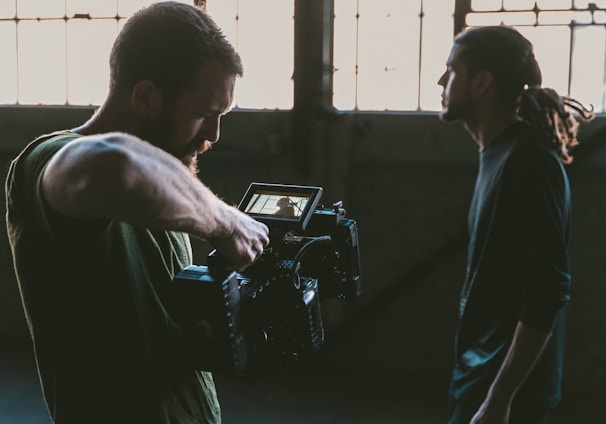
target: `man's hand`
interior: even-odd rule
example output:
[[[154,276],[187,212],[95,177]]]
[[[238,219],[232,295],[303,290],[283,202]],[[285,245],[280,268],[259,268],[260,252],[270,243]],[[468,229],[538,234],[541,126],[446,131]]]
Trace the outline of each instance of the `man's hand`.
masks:
[[[255,220],[247,215],[234,210],[232,225],[233,230],[229,236],[221,238],[209,240],[226,262],[237,271],[241,271],[256,261],[263,254],[264,247],[268,245],[269,241],[268,235],[269,231],[266,225]]]

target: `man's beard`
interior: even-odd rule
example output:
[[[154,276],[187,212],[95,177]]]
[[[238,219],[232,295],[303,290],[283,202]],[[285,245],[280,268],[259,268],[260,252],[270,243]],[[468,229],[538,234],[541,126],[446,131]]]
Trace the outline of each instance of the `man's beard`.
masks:
[[[199,172],[198,161],[198,157],[204,153],[212,148],[212,143],[208,141],[204,141],[202,146],[199,149],[196,154],[188,154],[178,157],[181,161],[190,171],[193,175],[197,175]]]
[[[142,123],[136,135],[142,139],[174,156],[182,162],[190,171],[193,175],[197,175],[199,171],[198,166],[198,155],[210,149],[213,145],[208,141],[204,141],[201,147],[197,147],[197,155],[194,150],[196,147],[193,143],[188,143],[183,150],[179,151],[170,146],[171,134],[173,133],[172,128],[172,117],[170,113],[165,110],[157,118],[147,120]]]
[[[451,122],[464,121],[464,119],[473,108],[471,98],[467,92],[466,95],[455,102],[448,101],[446,110],[444,106],[441,112],[440,111],[439,117],[442,121],[447,122]]]
[[[182,163],[186,166],[193,175],[197,175],[199,173],[198,162],[198,156],[196,155],[191,156],[191,154],[189,157],[185,157],[181,158]]]

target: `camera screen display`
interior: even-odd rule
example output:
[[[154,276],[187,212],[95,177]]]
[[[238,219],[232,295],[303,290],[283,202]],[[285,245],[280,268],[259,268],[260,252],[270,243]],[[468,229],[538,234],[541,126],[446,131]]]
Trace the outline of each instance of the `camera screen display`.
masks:
[[[270,222],[275,225],[281,222],[290,225],[294,223],[304,229],[319,200],[322,190],[320,187],[271,184],[252,183],[240,204],[239,209],[261,221]]]
[[[257,215],[274,216],[282,218],[296,218],[300,217],[310,197],[305,197],[294,195],[289,195],[284,193],[266,192],[254,193],[244,212],[248,214]]]

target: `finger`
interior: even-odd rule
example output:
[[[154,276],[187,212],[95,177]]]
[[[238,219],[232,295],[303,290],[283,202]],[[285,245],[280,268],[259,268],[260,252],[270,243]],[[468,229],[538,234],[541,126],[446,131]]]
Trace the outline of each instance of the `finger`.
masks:
[[[257,221],[254,221],[259,225],[262,230],[262,233],[267,236],[268,234],[269,236],[269,230],[268,226],[264,224]]]

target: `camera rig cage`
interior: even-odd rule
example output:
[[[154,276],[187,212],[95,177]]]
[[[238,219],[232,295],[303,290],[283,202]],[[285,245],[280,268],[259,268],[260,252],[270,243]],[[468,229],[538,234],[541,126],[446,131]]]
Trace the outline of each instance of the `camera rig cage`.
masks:
[[[347,218],[341,202],[336,202],[331,208],[317,207],[322,194],[322,187],[277,184],[251,183],[238,206],[241,211],[266,224],[270,230],[270,244],[256,263],[241,273],[226,271],[219,255],[214,250],[208,257],[206,266],[191,265],[180,271],[174,278],[174,318],[182,329],[189,358],[196,369],[213,371],[237,378],[252,378],[264,373],[278,373],[318,351],[324,344],[324,332],[320,302],[321,298],[350,299],[359,297],[362,293],[357,226],[354,220]]]

